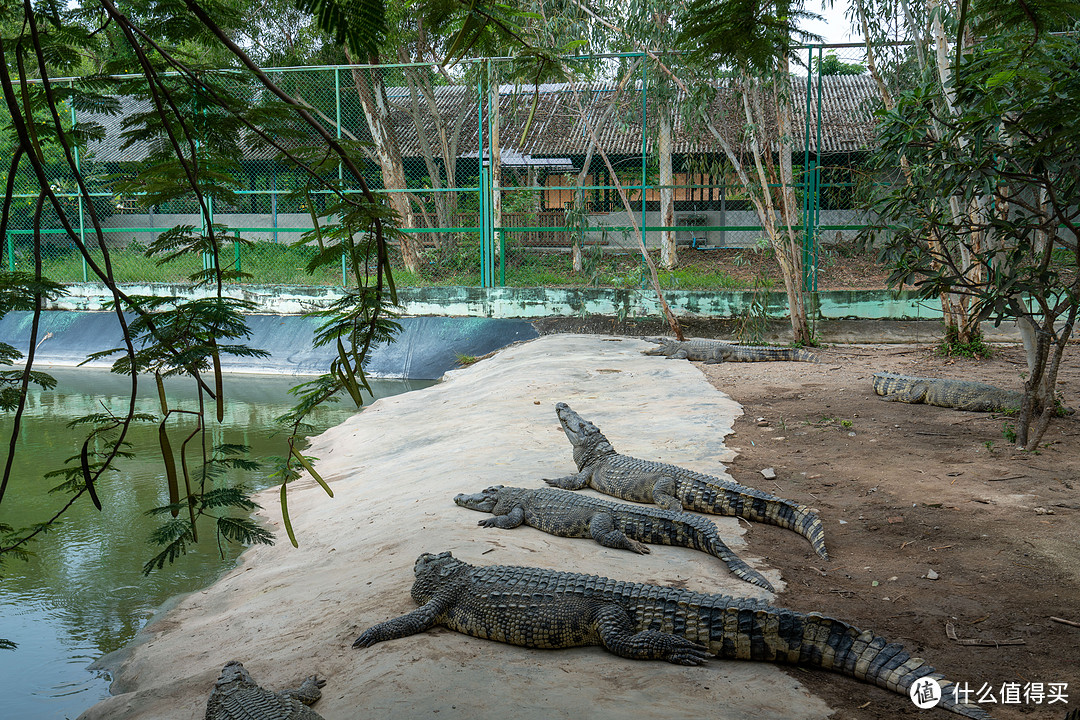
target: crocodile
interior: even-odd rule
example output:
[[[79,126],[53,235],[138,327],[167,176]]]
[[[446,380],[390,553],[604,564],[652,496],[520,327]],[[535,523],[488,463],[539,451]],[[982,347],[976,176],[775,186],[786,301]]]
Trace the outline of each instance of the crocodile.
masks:
[[[880,372],[873,375],[874,392],[886,400],[915,404],[922,403],[935,406],[975,412],[996,412],[1020,409],[1024,394],[1018,391],[1005,390],[986,383],[952,379],[909,376],[885,372]]]
[[[686,510],[722,515],[735,516],[792,530],[806,537],[821,558],[829,559],[824,542],[824,531],[820,518],[808,507],[735,482],[693,471],[670,464],[634,458],[617,453],[598,427],[582,418],[565,403],[556,404],[556,412],[563,430],[573,446],[573,453],[579,472],[573,475],[544,480],[550,485],[567,490],[579,490],[589,486],[602,493],[630,501],[655,504],[666,510]]]
[[[231,661],[224,666],[207,702],[205,720],[323,720],[321,715],[308,707],[321,697],[321,689],[326,681],[310,675],[298,688],[275,693],[265,689],[255,683],[241,662]]]
[[[689,666],[704,664],[710,657],[795,664],[844,674],[907,696],[914,682],[927,677],[937,681],[943,691],[939,706],[970,718],[985,719],[991,717],[977,705],[958,702],[951,683],[920,658],[913,658],[900,645],[837,619],[775,607],[762,601],[612,579],[592,575],[518,566],[473,566],[445,552],[436,555],[424,552],[416,561],[412,598],[421,607],[372,627],[360,634],[352,645],[357,649],[419,633],[438,625],[473,636],[531,648],[554,649],[594,645],[629,659],[658,660]]]
[[[562,537],[592,538],[605,547],[630,550],[640,554],[650,553],[647,543],[688,547],[708,553],[722,560],[734,575],[757,586],[773,591],[771,583],[730,550],[720,537],[717,527],[710,521],[698,515],[612,502],[554,488],[526,489],[496,485],[472,495],[460,494],[453,499],[459,506],[490,513],[496,516],[479,521],[479,526],[511,529],[524,523],[545,532]]]
[[[679,341],[666,338],[644,338],[648,341],[658,343],[658,347],[643,351],[643,354],[653,356],[666,356],[670,359],[684,359],[712,364],[726,362],[792,361],[813,362],[820,362],[816,354],[801,348],[786,348],[762,346],[742,345],[716,340],[698,339]]]

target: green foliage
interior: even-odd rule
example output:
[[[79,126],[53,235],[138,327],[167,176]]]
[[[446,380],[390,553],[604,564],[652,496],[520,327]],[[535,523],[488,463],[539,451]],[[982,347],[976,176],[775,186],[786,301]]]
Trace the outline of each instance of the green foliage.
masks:
[[[870,232],[880,244],[882,260],[892,268],[890,284],[914,284],[926,298],[951,293],[967,302],[967,326],[986,319],[1018,321],[1029,350],[1029,379],[1024,388],[1028,397],[1016,427],[1020,445],[1033,449],[1046,426],[1042,420],[1029,439],[1035,417],[1049,418],[1058,367],[1080,307],[1080,277],[1054,258],[1080,257],[1075,238],[1080,234],[1080,127],[1068,119],[1080,114],[1080,89],[1074,69],[1080,64],[1080,48],[1075,35],[1034,34],[1029,26],[1001,26],[1001,30],[970,47],[954,64],[948,104],[937,80],[925,80],[898,97],[894,109],[879,115],[880,149],[873,160],[882,182],[872,209],[884,220]],[[994,16],[972,15],[976,27],[999,27]],[[981,353],[981,343],[977,341],[960,351]],[[903,173],[896,165],[903,158]]]
[[[1015,445],[1017,441],[1018,437],[1014,423],[1008,422],[1003,423],[1002,434],[1005,440],[1009,443]]]
[[[297,7],[314,15],[320,29],[334,36],[338,44],[347,45],[356,56],[365,58],[370,55],[377,54],[379,45],[386,32],[385,3],[381,0],[294,0]]]
[[[830,51],[824,54],[824,58],[814,57],[812,61],[813,72],[824,76],[847,75],[861,75],[867,70],[862,64],[856,63],[848,63],[843,61],[836,55],[835,51]]]
[[[222,541],[243,544],[273,544],[273,534],[247,517],[237,517],[236,512],[247,514],[260,507],[250,499],[250,489],[243,485],[214,485],[227,479],[229,469],[255,470],[258,464],[244,457],[248,450],[247,446],[232,444],[220,444],[214,448],[208,460],[195,475],[198,481],[194,491],[167,504],[147,510],[146,515],[165,517],[164,521],[151,533],[150,542],[163,548],[143,566],[144,575],[172,563],[187,552],[189,546],[197,541],[197,525],[203,517],[213,523],[219,547],[223,557]],[[189,509],[187,517],[178,517],[179,510]]]
[[[986,359],[992,356],[993,348],[985,343],[983,335],[980,331],[975,331],[968,342],[962,342],[959,338],[959,331],[954,327],[946,327],[944,339],[938,347],[938,354],[945,356],[956,356],[970,358]]]
[[[304,412],[344,391],[359,404],[359,389],[367,385],[363,369],[371,343],[392,340],[397,328],[388,311],[395,297],[387,250],[396,216],[365,184],[363,149],[322,126],[304,104],[276,85],[222,29],[244,27],[249,12],[230,0],[132,0],[119,11],[113,4],[44,2],[6,7],[1,16],[0,85],[5,100],[0,118],[0,153],[6,194],[0,214],[0,235],[20,229],[16,256],[6,260],[34,273],[0,274],[0,316],[14,310],[33,312],[34,344],[43,300],[63,292],[48,273],[103,283],[113,295],[113,309],[123,334],[122,345],[92,357],[115,357],[113,371],[131,376],[132,397],[126,413],[95,413],[74,424],[86,433],[80,452],[47,476],[61,481],[55,489],[102,504],[93,487],[99,477],[137,450],[126,438],[131,422],[156,421],[169,503],[149,511],[165,520],[150,540],[161,549],[144,567],[146,573],[172,562],[198,541],[200,525],[212,521],[218,542],[269,543],[272,535],[244,515],[255,507],[248,490],[231,480],[235,473],[255,467],[242,446],[212,446],[213,425],[222,422],[226,400],[221,366],[222,356],[259,357],[266,354],[244,344],[250,334],[245,317],[255,306],[224,295],[224,283],[245,279],[224,250],[256,253],[256,246],[219,225],[177,226],[159,234],[145,251],[142,267],[176,265],[179,275],[208,294],[195,300],[129,296],[117,280],[139,249],[117,252],[117,264],[102,227],[114,198],[126,209],[157,206],[212,217],[212,208],[245,203],[241,159],[256,154],[275,159],[285,176],[300,177],[326,201],[317,216],[334,218],[298,252],[308,270],[341,278],[341,265],[346,266],[346,296],[322,316],[319,343],[334,343],[340,353],[316,396],[306,396],[286,443],[286,481],[304,471],[323,482],[309,460],[296,450]],[[316,25],[366,56],[384,36],[384,4],[376,0],[293,0],[300,9],[316,12]],[[122,115],[122,147],[142,156],[138,171],[88,179],[78,161],[90,141],[105,138],[100,124],[72,121],[73,110]],[[16,409],[10,440],[15,448],[27,383],[51,387],[51,378],[33,370],[31,357],[24,372],[0,371],[0,409]],[[50,521],[25,529],[0,531],[0,558],[27,556],[26,544],[57,521],[70,502]],[[197,388],[198,410],[169,408],[161,379],[170,376],[186,377]],[[159,386],[159,417],[135,413],[134,394],[138,376],[152,376]],[[55,73],[78,69],[91,73],[77,82],[54,83]],[[0,344],[0,366],[11,365],[22,354],[9,344]],[[360,183],[362,195],[348,194],[334,176]],[[65,229],[61,235],[35,236],[41,227]],[[12,467],[8,462],[0,486],[1,502]],[[208,59],[230,67],[217,71],[202,64]],[[75,178],[62,186],[53,177]]]
[[[820,41],[819,37],[801,30],[798,23],[803,20],[820,18],[815,14],[804,10],[799,0],[774,2],[763,0],[691,0],[685,15],[686,20],[680,29],[679,44],[696,56],[717,59],[731,66],[762,71],[772,69],[778,56],[788,56],[795,43]]]

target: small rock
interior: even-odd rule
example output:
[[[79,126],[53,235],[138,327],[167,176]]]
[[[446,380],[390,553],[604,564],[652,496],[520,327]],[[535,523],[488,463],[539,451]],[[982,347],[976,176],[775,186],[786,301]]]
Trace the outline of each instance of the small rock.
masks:
[[[1054,510],[1049,508],[1041,507],[1037,507],[1033,509],[1037,515],[1052,515],[1056,514]]]
[[[847,433],[848,437],[856,437],[856,432],[852,431]]]
[[[898,580],[898,576],[893,576],[889,578],[889,581],[894,581]]]
[[[900,516],[887,517],[887,522],[890,524],[898,524],[904,522],[904,517]]]
[[[822,477],[822,475],[820,474],[813,474],[807,476],[807,479],[817,479]]]
[[[768,427],[771,423],[763,418],[758,418],[757,423],[756,423],[758,427]]]
[[[939,578],[939,574],[932,569],[930,569],[927,573],[925,577],[930,580],[935,580]]]
[[[776,479],[777,475],[774,469],[770,467],[760,470],[761,475],[767,480],[772,480]]]
[[[838,523],[841,524],[848,524],[847,521],[843,520],[839,520]]]

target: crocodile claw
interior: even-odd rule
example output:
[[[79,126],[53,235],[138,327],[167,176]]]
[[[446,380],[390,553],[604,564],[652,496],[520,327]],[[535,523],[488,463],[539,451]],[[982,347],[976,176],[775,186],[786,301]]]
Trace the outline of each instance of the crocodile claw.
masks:
[[[369,629],[356,638],[352,646],[354,648],[363,648],[370,647],[377,643],[378,641],[371,629]]]
[[[671,652],[665,659],[669,662],[676,664],[692,666],[697,666],[705,664],[713,655],[705,646],[688,640],[683,640],[679,647],[675,648]]]

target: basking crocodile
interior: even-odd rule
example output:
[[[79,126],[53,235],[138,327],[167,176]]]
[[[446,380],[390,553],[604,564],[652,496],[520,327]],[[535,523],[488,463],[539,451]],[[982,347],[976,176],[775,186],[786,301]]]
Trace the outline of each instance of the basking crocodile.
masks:
[[[937,378],[916,377],[884,372],[880,372],[873,375],[873,386],[876,394],[883,396],[885,400],[917,404],[922,403],[929,405],[979,412],[992,412],[1020,409],[1024,393],[1006,390],[982,382]]]
[[[666,338],[645,338],[645,340],[659,344],[659,346],[642,352],[646,355],[657,356],[663,355],[671,359],[684,359],[712,364],[726,362],[792,361],[819,362],[817,355],[802,348],[788,348],[742,345],[716,340],[698,339],[679,341]]]
[[[556,412],[563,430],[573,446],[573,455],[579,469],[577,474],[554,479],[544,479],[549,485],[569,490],[578,490],[589,486],[602,493],[626,500],[656,504],[667,510],[688,510],[721,515],[736,516],[793,530],[807,538],[819,556],[828,559],[823,537],[824,533],[820,518],[808,507],[737,483],[664,463],[639,459],[619,454],[595,425],[583,419],[566,404],[561,402],[556,405]]]
[[[416,562],[412,597],[420,607],[407,614],[379,624],[363,632],[352,645],[358,648],[419,633],[439,625],[468,635],[533,648],[562,648],[597,645],[625,658],[662,660],[683,665],[703,665],[709,657],[789,663],[830,670],[907,695],[912,684],[922,678],[933,678],[943,687],[940,706],[970,718],[990,718],[978,705],[957,703],[950,683],[921,659],[911,657],[901,646],[837,620],[814,613],[805,614],[772,606],[761,601],[536,568],[507,566],[472,566],[445,553],[421,555]]]
[[[766,578],[750,567],[726,546],[713,523],[698,515],[611,502],[552,488],[524,489],[498,485],[472,495],[459,494],[454,499],[459,506],[496,515],[477,523],[483,527],[514,528],[524,523],[548,533],[563,537],[591,537],[603,546],[645,554],[651,552],[645,543],[672,545],[693,548],[710,554],[722,560],[734,575],[746,581],[772,591],[773,587]]]
[[[205,720],[323,720],[322,716],[308,707],[321,697],[321,688],[327,682],[315,676],[308,677],[299,688],[275,693],[258,686],[240,662],[232,661],[225,665],[207,702]]]

